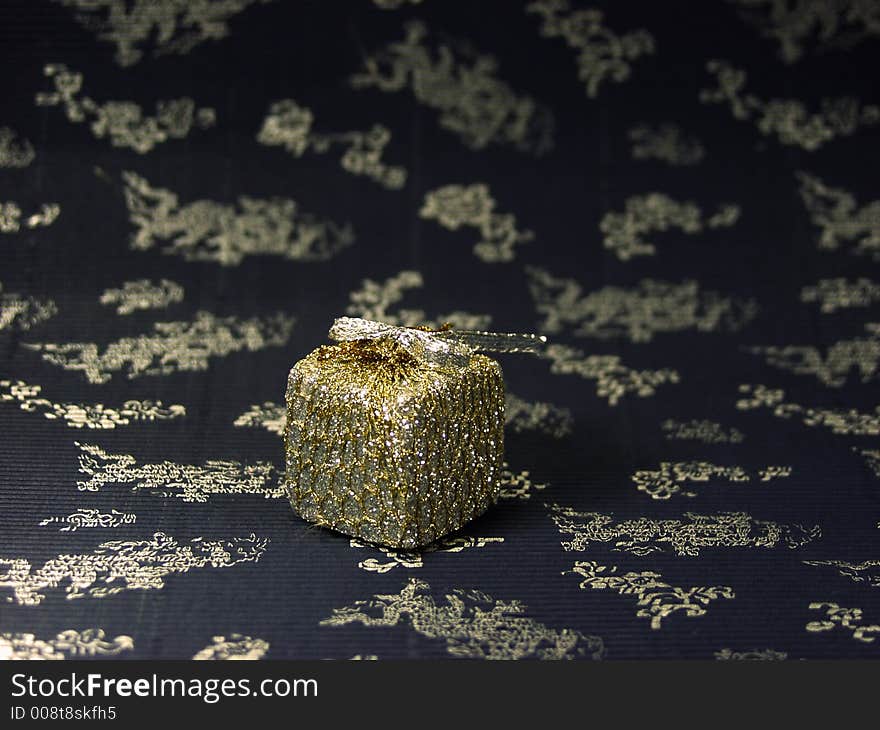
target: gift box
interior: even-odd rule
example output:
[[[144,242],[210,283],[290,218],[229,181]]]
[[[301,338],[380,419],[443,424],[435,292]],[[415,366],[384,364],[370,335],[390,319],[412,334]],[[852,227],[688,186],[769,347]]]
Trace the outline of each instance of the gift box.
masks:
[[[498,497],[504,450],[504,384],[500,364],[475,350],[530,351],[543,340],[534,336],[423,330],[391,326],[354,318],[340,318],[330,332],[339,344],[320,346],[290,369],[286,396],[287,418],[285,429],[286,472],[285,485],[293,509],[306,520],[378,545],[410,549],[421,547],[458,528],[485,511]]]

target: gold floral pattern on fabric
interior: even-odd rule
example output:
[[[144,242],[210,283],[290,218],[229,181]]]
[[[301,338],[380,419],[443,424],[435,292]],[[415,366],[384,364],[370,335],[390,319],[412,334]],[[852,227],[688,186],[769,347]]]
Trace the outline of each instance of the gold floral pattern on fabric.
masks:
[[[400,166],[390,165],[382,161],[383,152],[392,137],[390,131],[382,125],[376,124],[367,131],[350,131],[335,133],[324,133],[312,131],[314,116],[309,108],[301,106],[292,99],[282,99],[271,104],[257,137],[259,143],[269,146],[280,146],[296,158],[302,157],[308,150],[320,154],[327,153],[336,145],[344,146],[345,150],[340,160],[342,168],[355,175],[363,175],[390,189],[401,189],[406,181],[406,169]]]
[[[109,453],[98,446],[76,442],[81,452],[79,456],[79,472],[89,477],[76,483],[80,491],[100,491],[109,485],[131,485],[131,492],[145,491],[156,496],[180,499],[185,502],[207,502],[211,496],[225,494],[255,494],[269,499],[285,496],[275,468],[271,463],[259,461],[247,464],[229,460],[210,460],[201,465],[180,464],[167,460],[156,463],[140,463],[131,455]]]
[[[40,386],[27,384],[23,381],[0,380],[0,402],[19,402],[21,409],[28,412],[42,413],[46,419],[63,421],[71,428],[112,429],[140,421],[172,420],[186,415],[185,407],[177,403],[165,408],[161,401],[137,400],[126,401],[120,408],[111,408],[100,403],[93,404],[73,403],[57,403],[39,396],[42,390]]]
[[[733,548],[770,549],[784,546],[790,549],[796,549],[821,537],[820,526],[807,528],[799,524],[789,525],[755,519],[743,512],[726,512],[714,515],[701,515],[686,511],[683,519],[655,519],[643,517],[614,523],[613,515],[593,512],[579,512],[571,508],[547,504],[553,520],[561,534],[571,536],[560,544],[567,551],[588,551],[593,543],[613,543],[613,550],[641,556],[656,552],[671,552],[679,556],[698,557],[703,549]]]
[[[802,171],[797,177],[800,183],[800,194],[812,222],[821,232],[818,242],[819,249],[831,251],[838,250],[848,243],[852,246],[849,250],[850,254],[869,256],[874,261],[880,260],[880,198],[860,206],[855,197],[843,189],[828,186],[820,179]]]
[[[854,409],[845,410],[804,406],[794,403],[786,403],[784,390],[774,389],[761,385],[744,384],[739,386],[739,392],[746,396],[737,401],[736,408],[745,411],[763,408],[771,409],[774,416],[787,419],[796,416],[806,425],[811,427],[820,426],[830,429],[833,433],[845,435],[880,435],[880,405],[871,413],[864,413]]]
[[[830,314],[840,310],[855,308],[866,308],[880,301],[880,284],[863,277],[851,281],[845,278],[820,279],[815,285],[803,287],[800,294],[800,301],[804,303],[818,304],[822,313]]]
[[[148,279],[139,279],[124,282],[120,288],[104,290],[99,300],[102,305],[116,305],[116,313],[120,315],[127,315],[139,310],[164,309],[174,303],[183,302],[184,292],[183,287],[175,282],[162,278],[158,283],[154,283]]]
[[[266,402],[253,405],[236,419],[233,425],[239,427],[252,427],[263,428],[279,436],[283,434],[286,418],[286,409],[283,404],[272,402]]]
[[[755,477],[765,482],[775,478],[791,476],[792,466],[769,466],[754,473],[740,466],[721,466],[701,461],[688,461],[684,462],[661,462],[658,470],[638,470],[631,477],[638,490],[647,494],[654,500],[665,500],[677,495],[688,497],[696,497],[697,493],[688,489],[685,485],[721,480],[731,483],[751,481]]]
[[[623,82],[631,76],[631,63],[643,56],[653,54],[655,50],[655,38],[644,28],[622,34],[618,34],[605,26],[603,13],[595,8],[572,10],[569,0],[535,0],[526,6],[526,12],[538,15],[541,19],[541,35],[550,38],[562,38],[569,47],[577,51],[578,78],[585,84],[587,97],[596,98],[604,81]]]
[[[603,246],[613,252],[620,261],[627,261],[638,256],[654,256],[657,251],[655,244],[644,239],[649,234],[676,229],[690,235],[703,232],[707,229],[730,227],[736,223],[740,215],[740,207],[731,203],[724,203],[711,215],[705,215],[693,201],[678,201],[663,193],[653,192],[627,198],[622,212],[612,211],[605,214],[600,221],[599,228],[603,235]]]
[[[33,297],[25,296],[12,292],[4,292],[2,283],[0,283],[0,331],[7,329],[12,329],[20,331],[26,331],[55,315],[58,311],[55,302],[50,299],[40,299]]]
[[[805,628],[808,632],[817,633],[833,630],[838,627],[850,632],[855,640],[866,643],[873,643],[876,638],[874,634],[880,633],[880,625],[874,624],[868,624],[863,621],[863,611],[859,608],[847,608],[831,602],[814,602],[809,604],[809,610],[823,611],[825,615],[824,619],[808,622]]]
[[[259,660],[263,658],[270,648],[270,644],[265,640],[244,635],[234,633],[227,636],[214,636],[208,645],[193,656],[192,660],[205,661],[216,660]]]
[[[508,499],[529,500],[534,493],[544,490],[548,486],[546,483],[534,482],[531,477],[530,471],[524,470],[515,473],[509,469],[509,464],[505,463],[500,477],[501,485],[501,489],[499,495],[499,500]]]
[[[237,266],[246,256],[275,256],[298,261],[326,261],[353,243],[354,235],[350,225],[320,219],[299,210],[299,205],[292,199],[275,197],[264,200],[241,195],[233,205],[210,200],[199,200],[181,205],[178,195],[170,190],[152,187],[148,181],[133,172],[124,172],[125,196],[131,221],[137,230],[131,241],[131,249],[145,251],[157,247],[165,254],[181,256],[185,261],[210,261],[225,266]]]
[[[82,528],[114,528],[136,523],[136,514],[123,512],[113,509],[109,512],[103,512],[95,508],[82,508],[64,516],[55,516],[47,518],[39,522],[39,526],[62,525],[59,529],[60,532],[74,532]]]
[[[579,585],[580,589],[610,590],[636,599],[637,617],[650,619],[650,627],[654,630],[661,629],[663,620],[683,612],[685,617],[698,617],[706,615],[708,604],[719,599],[733,599],[735,595],[733,588],[726,586],[700,586],[685,588],[672,585],[661,580],[661,574],[651,571],[619,573],[617,566],[604,566],[592,561],[577,561],[572,569],[562,574],[571,573],[583,577]]]
[[[0,168],[24,168],[31,164],[35,157],[35,152],[33,146],[27,139],[21,138],[10,127],[0,127]]]
[[[537,312],[544,317],[539,326],[542,332],[553,333],[563,332],[567,327],[577,327],[573,331],[574,336],[606,339],[625,338],[635,343],[651,342],[656,334],[694,329],[703,332],[739,331],[757,314],[757,304],[753,301],[722,297],[718,292],[701,290],[698,281],[684,280],[681,284],[650,279],[641,280],[635,288],[608,286],[585,295],[580,284],[573,279],[558,278],[538,267],[528,267],[529,287]]]
[[[198,311],[193,320],[153,323],[153,333],[119,339],[103,347],[95,343],[33,343],[24,347],[41,352],[43,359],[66,370],[82,371],[89,383],[103,383],[111,380],[113,373],[124,371],[127,378],[132,379],[146,375],[166,375],[178,372],[207,370],[210,357],[220,357],[242,351],[255,352],[271,346],[282,346],[288,342],[295,320],[280,312],[270,316],[245,319],[236,316],[220,317],[205,311]]]
[[[528,608],[522,602],[498,600],[478,590],[452,589],[439,603],[431,594],[431,586],[426,582],[412,577],[398,594],[378,594],[367,600],[359,600],[350,606],[334,609],[330,617],[321,621],[320,626],[338,627],[356,623],[369,627],[385,627],[406,626],[421,636],[445,641],[447,652],[454,657],[492,660],[602,658],[606,650],[600,637],[587,635],[572,629],[555,629],[540,623],[527,615]]]
[[[51,639],[39,639],[34,633],[0,632],[0,660],[63,660],[68,658],[117,656],[123,652],[132,650],[134,646],[133,638],[124,634],[108,639],[104,629],[92,628],[81,631],[70,629],[61,632]]]
[[[858,583],[865,583],[872,588],[880,588],[880,560],[867,560],[860,562],[852,562],[844,560],[812,560],[803,562],[807,565],[818,567],[832,567],[837,569],[840,575]]]
[[[794,467],[788,466],[784,466],[772,465],[756,471],[760,480],[765,482],[777,478],[786,478],[790,476]]]
[[[460,329],[482,330],[491,324],[491,316],[460,311],[454,311],[431,318],[422,309],[398,309],[393,306],[398,304],[408,290],[420,289],[424,283],[420,272],[412,270],[404,270],[382,282],[364,279],[360,288],[350,293],[346,314],[396,326],[439,328],[445,323],[449,323]]]
[[[735,650],[728,648],[724,648],[714,653],[715,659],[721,661],[783,661],[788,659],[788,653],[769,649]]]
[[[606,398],[610,406],[616,406],[625,395],[632,394],[642,398],[653,396],[660,385],[680,383],[679,372],[667,368],[656,370],[635,370],[622,364],[620,357],[613,355],[587,355],[579,349],[564,345],[550,345],[543,356],[551,362],[550,372],[556,374],[575,374],[584,379],[596,381],[596,392],[599,397]]]
[[[533,232],[529,230],[518,231],[514,214],[495,213],[495,203],[487,185],[479,183],[470,185],[449,185],[427,192],[419,216],[425,219],[435,220],[446,229],[455,231],[462,227],[476,228],[482,238],[474,245],[473,252],[475,256],[486,263],[507,262],[515,259],[515,247],[534,238]]]
[[[423,22],[413,21],[406,24],[404,40],[389,44],[385,49],[366,57],[363,70],[350,78],[354,89],[374,88],[383,92],[397,92],[409,88],[419,102],[439,112],[439,123],[441,127],[457,135],[466,146],[478,150],[493,144],[508,144],[522,150],[539,154],[552,147],[554,122],[550,111],[530,96],[520,95],[505,82],[497,78],[498,62],[493,56],[478,53],[467,44],[450,41],[431,46],[427,27]]]
[[[880,8],[874,0],[762,0],[728,0],[740,6],[747,21],[759,29],[761,34],[776,41],[779,46],[779,56],[786,64],[793,64],[801,59],[810,44],[819,52],[840,48],[848,48],[872,36],[880,36]]]
[[[750,353],[763,356],[769,365],[800,375],[813,375],[824,385],[831,387],[842,387],[853,372],[859,376],[862,384],[876,380],[880,371],[880,323],[865,324],[868,336],[839,341],[827,347],[823,356],[822,348],[811,346],[771,346],[751,347],[746,350]]]
[[[706,420],[700,420],[678,421],[674,419],[666,419],[660,426],[667,440],[674,440],[697,441],[708,444],[732,443],[742,443],[745,438],[744,434],[736,428],[727,427],[717,422]]]
[[[676,124],[666,123],[655,126],[647,124],[640,124],[629,130],[628,136],[632,145],[631,154],[634,159],[641,160],[658,160],[673,166],[692,166],[698,164],[705,157],[705,149],[701,142],[695,138],[686,136],[682,129]]]
[[[865,458],[868,467],[877,478],[880,478],[880,450],[862,450],[854,449],[857,451]],[[880,528],[880,523],[877,524],[878,528]]]
[[[386,562],[372,557],[358,562],[358,568],[370,572],[385,573],[397,567],[415,569],[423,567],[423,555],[427,553],[439,552],[444,553],[458,553],[471,548],[483,548],[491,544],[504,543],[504,537],[474,537],[467,536],[443,538],[417,551],[393,550],[363,542],[352,538],[349,545],[353,548],[364,548],[377,550],[384,555]]]
[[[24,229],[32,229],[49,226],[60,216],[60,206],[54,203],[41,205],[38,211],[26,217],[17,202],[0,202],[0,233],[16,233]]]
[[[533,431],[554,438],[562,438],[569,435],[573,428],[573,417],[570,409],[541,401],[527,401],[512,393],[506,391],[505,398],[505,420],[506,426],[511,432],[518,433]]]
[[[113,147],[128,148],[143,155],[158,145],[171,139],[183,139],[195,128],[205,129],[214,125],[216,115],[213,108],[196,108],[195,102],[189,97],[157,101],[154,116],[146,115],[139,104],[129,101],[108,101],[100,103],[88,96],[82,96],[83,74],[70,70],[64,64],[47,64],[43,74],[53,81],[54,91],[37,93],[36,100],[38,106],[62,106],[68,120],[74,123],[88,122],[94,136],[102,139],[107,137]]]
[[[217,540],[209,540],[198,537],[183,543],[161,531],[146,540],[112,541],[100,544],[93,552],[62,554],[48,560],[38,569],[25,558],[0,558],[0,588],[10,588],[13,594],[5,599],[20,605],[38,606],[46,597],[47,592],[63,587],[67,600],[85,597],[102,598],[130,590],[153,590],[163,588],[167,577],[205,567],[222,568],[259,560],[268,545],[268,540],[252,534],[248,537]]]
[[[271,2],[271,0],[142,0],[53,0],[63,6],[73,8],[77,19],[86,28],[94,32],[100,40],[112,43],[116,47],[115,62],[123,67],[134,65],[144,58],[147,45],[156,45],[151,55],[157,57],[170,54],[185,55],[198,45],[209,40],[220,40],[229,34],[228,20],[254,4]]]
[[[822,100],[819,111],[810,111],[802,102],[791,99],[775,99],[765,100],[753,94],[743,94],[747,78],[745,72],[722,60],[713,60],[708,63],[707,69],[714,76],[718,86],[714,89],[704,89],[700,94],[700,100],[704,103],[729,105],[734,118],[743,121],[752,121],[760,133],[766,136],[775,136],[781,144],[796,146],[808,151],[814,151],[836,138],[853,135],[860,126],[876,125],[880,120],[880,107],[873,105],[863,105],[856,99],[848,97],[828,98]]]

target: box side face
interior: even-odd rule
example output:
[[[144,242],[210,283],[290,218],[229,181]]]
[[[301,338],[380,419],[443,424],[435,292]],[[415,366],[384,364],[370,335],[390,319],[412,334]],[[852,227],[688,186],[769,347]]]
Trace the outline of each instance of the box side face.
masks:
[[[406,456],[412,452],[412,424],[415,419],[416,401],[403,393],[396,399],[380,398],[354,381],[339,377],[339,371],[327,374],[307,359],[292,368],[288,381],[285,438],[286,486],[292,507],[305,519],[367,541],[400,546],[413,531],[411,502],[412,464]]]
[[[420,410],[415,443],[419,472],[416,476],[417,496],[415,521],[418,526],[417,542],[407,548],[427,544],[447,533],[455,530],[482,513],[496,500],[499,492],[504,450],[504,386],[500,366],[494,360],[481,356],[474,356],[470,366],[461,374],[448,377],[438,384],[424,400]]]

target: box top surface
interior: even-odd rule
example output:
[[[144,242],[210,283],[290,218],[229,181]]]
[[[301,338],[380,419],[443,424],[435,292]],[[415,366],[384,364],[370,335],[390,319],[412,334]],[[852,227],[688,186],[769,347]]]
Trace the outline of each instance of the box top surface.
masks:
[[[466,367],[454,369],[439,369],[418,361],[398,344],[388,340],[360,340],[319,347],[295,364],[291,371],[291,377],[300,376],[319,386],[324,385],[338,392],[342,391],[357,390],[372,400],[421,398],[431,392],[442,390],[464,379],[476,376],[501,380],[501,367],[496,361],[483,355],[473,355]]]

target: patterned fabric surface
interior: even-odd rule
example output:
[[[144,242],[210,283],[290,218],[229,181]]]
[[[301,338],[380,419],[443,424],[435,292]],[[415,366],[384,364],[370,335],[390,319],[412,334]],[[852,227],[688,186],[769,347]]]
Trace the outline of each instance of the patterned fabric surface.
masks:
[[[743,0],[639,2],[388,0],[5,0],[0,6],[0,52],[4,56],[0,148],[0,658],[194,658],[757,659],[880,657],[880,206],[880,99],[876,86],[880,4],[874,0]],[[420,553],[383,550],[307,524],[291,511],[281,486],[284,383],[291,364],[322,343],[333,318],[348,314],[404,325],[439,324],[545,333],[552,343],[541,357],[501,356],[508,390],[505,482],[499,503],[485,515]]]

